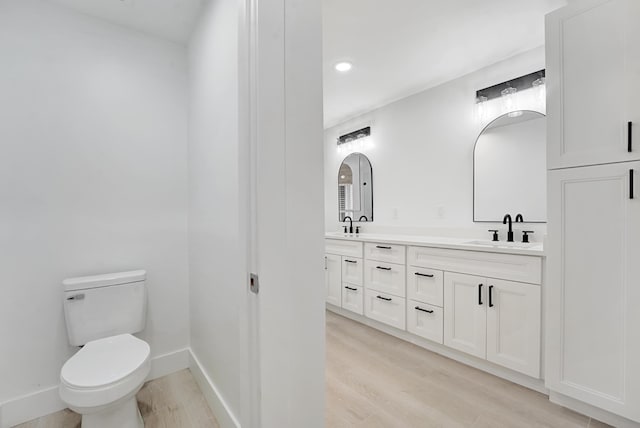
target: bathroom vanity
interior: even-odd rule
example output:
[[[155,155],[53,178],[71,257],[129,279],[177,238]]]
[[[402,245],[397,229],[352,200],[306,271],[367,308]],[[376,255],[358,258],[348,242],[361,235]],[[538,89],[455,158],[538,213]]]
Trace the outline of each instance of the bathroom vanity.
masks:
[[[544,254],[542,244],[500,243],[447,238],[416,237],[412,236],[326,234],[325,259],[327,309],[449,357],[535,389],[541,390],[541,302]]]

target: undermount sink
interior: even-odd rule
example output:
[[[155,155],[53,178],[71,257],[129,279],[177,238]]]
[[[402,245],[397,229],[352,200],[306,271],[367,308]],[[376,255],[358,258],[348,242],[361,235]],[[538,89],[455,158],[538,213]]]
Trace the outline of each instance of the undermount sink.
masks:
[[[511,242],[502,241],[479,240],[469,241],[465,244],[474,245],[486,246],[497,247],[520,248],[529,248],[540,244],[538,243],[533,243]]]

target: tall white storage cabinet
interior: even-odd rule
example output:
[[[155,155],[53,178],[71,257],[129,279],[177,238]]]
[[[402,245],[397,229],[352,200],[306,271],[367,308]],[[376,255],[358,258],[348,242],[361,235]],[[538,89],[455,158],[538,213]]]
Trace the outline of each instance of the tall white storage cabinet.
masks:
[[[640,188],[638,179],[640,172],[640,137],[640,0],[581,0],[547,16],[548,142],[549,165],[547,265],[548,269],[546,303],[546,386],[554,392],[640,423]]]

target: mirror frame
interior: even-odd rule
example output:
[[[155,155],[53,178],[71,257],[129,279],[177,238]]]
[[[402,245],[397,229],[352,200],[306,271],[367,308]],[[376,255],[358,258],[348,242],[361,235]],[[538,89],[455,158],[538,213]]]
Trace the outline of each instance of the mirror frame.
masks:
[[[496,121],[513,112],[506,112],[495,118],[488,123],[483,128],[478,135],[475,141],[473,149],[472,191],[472,218],[474,223],[485,223],[489,224],[501,223],[501,221],[476,220],[476,213],[475,209],[476,203],[476,158],[475,154],[478,141],[487,129]],[[542,117],[547,118],[547,115],[539,111],[526,109],[515,110],[516,111],[520,111],[524,113],[536,113],[541,115]],[[545,224],[549,221],[527,221],[525,218],[524,224],[528,223],[533,224]]]
[[[366,159],[369,165],[371,172],[371,178],[370,183],[371,189],[371,219],[369,219],[365,222],[362,222],[358,219],[352,219],[353,223],[369,223],[373,222],[374,206],[373,177],[373,169],[372,164],[369,158],[364,154],[360,152],[353,152],[349,153],[343,158],[338,167],[337,178],[338,185],[339,185],[340,175],[340,169],[346,159],[350,156],[355,155],[359,155]],[[338,202],[338,222],[341,223],[344,221],[340,219],[341,210]]]

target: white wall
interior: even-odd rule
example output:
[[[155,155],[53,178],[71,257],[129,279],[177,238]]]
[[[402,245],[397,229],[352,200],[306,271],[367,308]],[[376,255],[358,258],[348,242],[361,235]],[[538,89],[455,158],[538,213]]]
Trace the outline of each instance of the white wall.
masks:
[[[147,36],[43,2],[32,0],[4,0],[0,1],[0,241],[0,402],[58,384],[60,367],[76,349],[68,346],[63,314],[61,281],[66,277],[143,268],[148,271],[149,310],[147,328],[140,336],[150,343],[153,356],[188,347],[187,184],[187,89],[186,52],[184,47]]]
[[[190,85],[189,194],[189,248],[191,347],[203,370],[211,379],[227,409],[236,419],[241,417],[242,384],[240,379],[243,359],[241,337],[241,303],[246,295],[246,256],[241,223],[240,177],[238,57],[239,3],[234,0],[212,0],[206,3],[189,45]]]
[[[337,174],[341,162],[348,153],[337,150],[336,140],[339,135],[367,126],[372,126],[372,136],[357,150],[367,155],[373,165],[374,222],[364,226],[364,232],[387,232],[469,237],[488,237],[489,223],[473,223],[473,150],[476,139],[485,124],[478,121],[475,106],[475,91],[544,68],[544,48],[538,48],[463,77],[398,101],[329,129],[325,130],[325,231],[339,231],[337,200]],[[532,240],[541,240],[547,225],[526,225],[537,232]]]

